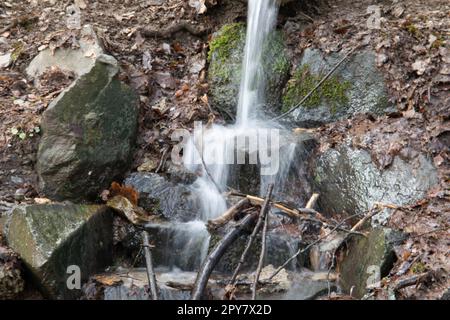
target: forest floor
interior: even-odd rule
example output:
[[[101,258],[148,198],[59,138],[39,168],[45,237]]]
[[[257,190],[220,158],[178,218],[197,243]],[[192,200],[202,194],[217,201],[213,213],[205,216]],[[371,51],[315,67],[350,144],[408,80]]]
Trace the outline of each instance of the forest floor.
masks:
[[[278,26],[283,29],[294,65],[306,47],[316,47],[325,52],[348,50],[356,45],[366,44],[376,51],[379,67],[384,71],[392,101],[398,106],[398,112],[377,118],[361,116],[320,127],[317,131],[322,150],[350,137],[354,146],[368,150],[378,165],[383,168],[389,166],[395,156],[410,152],[423,152],[432,158],[440,176],[440,183],[425,199],[414,205],[397,209],[390,219],[390,226],[413,234],[400,249],[398,261],[386,283],[381,283],[377,292],[378,298],[387,298],[387,285],[404,275],[405,263],[412,260],[417,268],[430,271],[433,275],[425,281],[401,290],[404,298],[439,298],[450,285],[448,280],[439,278],[449,273],[450,173],[450,94],[450,55],[448,45],[450,26],[450,8],[447,0],[383,1],[382,6],[380,28],[370,29],[367,24],[371,14],[366,11],[373,1],[363,0],[355,1],[339,0],[320,7],[306,6],[304,11],[294,12],[281,8]],[[245,1],[206,1],[207,9],[204,13],[190,6],[187,1],[171,0],[161,1],[75,0],[81,9],[81,25],[90,24],[94,26],[106,52],[118,60],[122,70],[120,77],[140,94],[140,127],[137,150],[134,159],[133,170],[146,162],[159,160],[164,151],[170,144],[170,135],[174,128],[192,128],[193,121],[211,119],[207,96],[208,86],[206,75],[208,42],[210,35],[224,23],[245,20],[246,12]],[[30,0],[5,0],[0,5],[0,53],[13,52],[13,63],[0,72],[0,207],[15,203],[34,203],[36,198],[45,197],[39,194],[34,168],[39,137],[40,116],[52,100],[73,81],[73,76],[58,70],[50,70],[42,77],[38,87],[27,79],[25,69],[33,58],[45,48],[71,47],[74,39],[80,36],[80,30],[67,25],[67,7],[74,1]],[[358,138],[367,134],[372,137],[370,145]],[[222,122],[217,113],[214,121]],[[185,28],[185,21],[194,27]]]

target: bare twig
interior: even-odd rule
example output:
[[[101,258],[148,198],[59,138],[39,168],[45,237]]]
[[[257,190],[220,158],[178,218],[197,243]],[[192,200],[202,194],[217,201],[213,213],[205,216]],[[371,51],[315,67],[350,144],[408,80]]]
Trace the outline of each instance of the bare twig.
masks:
[[[155,173],[157,173],[161,170],[164,165],[166,161],[169,148],[164,148],[163,154],[162,154],[159,165],[158,166],[155,171]]]
[[[319,197],[319,195],[318,193],[314,193],[311,197],[307,203],[305,207],[307,209],[314,209],[315,206]]]
[[[261,272],[266,250],[266,239],[269,216],[266,209],[265,211],[264,224],[263,228],[262,237],[262,242],[260,255],[256,272],[254,281],[252,285],[252,300],[256,300],[256,292],[257,286]]]
[[[430,272],[425,272],[417,275],[413,275],[407,278],[399,280],[394,286],[394,290],[397,291],[404,288],[415,285],[417,285],[421,282],[425,281],[428,277],[430,274]]]
[[[245,260],[252,244],[263,223],[264,219],[263,214],[264,216],[264,212],[268,209],[268,203],[269,203],[273,188],[273,184],[269,184],[267,195],[258,218],[258,220],[254,228],[252,233],[249,238],[246,246],[244,250],[241,255],[240,259],[235,269],[231,279],[229,283],[230,283],[231,287],[234,287],[235,283],[241,267]]]
[[[301,101],[286,112],[272,119],[273,120],[278,120],[285,117],[286,116],[291,113],[298,108],[322,85],[334,72],[347,58],[351,56],[356,49],[360,46],[356,46],[348,52],[319,82]]]
[[[202,296],[208,282],[210,276],[214,268],[217,264],[230,245],[243,233],[252,226],[255,222],[257,215],[255,212],[255,214],[251,214],[244,217],[235,228],[234,228],[227,234],[223,238],[212,251],[204,262],[197,276],[192,292],[191,299],[194,300],[200,300]]]
[[[145,256],[147,274],[150,288],[151,294],[153,300],[158,300],[156,281],[155,273],[153,267],[151,251],[151,247],[149,241],[149,237],[147,231],[144,230],[142,233],[143,239],[143,245]]]
[[[220,216],[214,219],[208,221],[208,227],[211,228],[216,228],[221,226],[225,224],[232,219],[241,208],[249,204],[251,202],[246,198],[244,198],[228,209]]]

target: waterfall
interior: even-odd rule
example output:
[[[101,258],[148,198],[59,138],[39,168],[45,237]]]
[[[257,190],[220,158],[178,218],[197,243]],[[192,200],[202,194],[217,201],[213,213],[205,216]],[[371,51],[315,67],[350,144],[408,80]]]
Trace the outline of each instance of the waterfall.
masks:
[[[245,50],[243,64],[243,69],[239,97],[237,116],[236,124],[244,128],[250,126],[250,111],[256,111],[251,114],[258,116],[257,110],[252,109],[265,104],[265,75],[262,59],[265,41],[274,27],[278,11],[277,1],[273,0],[250,0],[248,3],[248,15]]]
[[[245,146],[240,149],[236,145],[236,141],[248,139],[257,139],[259,128],[270,127],[268,122],[264,120],[257,108],[265,104],[265,83],[266,75],[262,61],[266,41],[274,28],[278,11],[278,4],[276,0],[248,0],[248,16],[245,49],[242,67],[242,74],[237,111],[237,118],[236,123],[228,126],[212,125],[211,127],[194,130],[194,134],[185,146],[183,153],[183,160],[185,167],[193,172],[200,172],[199,176],[191,187],[198,199],[201,212],[198,219],[204,222],[220,215],[227,209],[226,199],[222,194],[226,189],[232,173],[230,168],[237,163],[239,152],[257,153],[257,149],[249,150]],[[262,185],[272,180],[276,181],[277,173],[260,180]],[[197,237],[198,233],[192,232],[191,237]],[[279,170],[285,174],[287,170]],[[189,254],[199,254],[193,252]]]
[[[245,49],[242,67],[242,74],[237,112],[237,119],[235,124],[227,127],[216,125],[206,130],[202,130],[193,137],[185,149],[184,162],[186,167],[191,170],[199,169],[203,172],[194,184],[194,189],[200,196],[202,212],[201,219],[206,220],[218,216],[226,210],[226,202],[221,193],[226,190],[227,183],[229,179],[229,166],[237,161],[235,143],[239,137],[252,137],[248,134],[261,125],[262,119],[258,119],[258,111],[253,109],[265,104],[265,81],[266,77],[262,60],[265,42],[275,25],[278,9],[277,0],[248,0],[248,16]],[[206,169],[202,162],[206,164]]]

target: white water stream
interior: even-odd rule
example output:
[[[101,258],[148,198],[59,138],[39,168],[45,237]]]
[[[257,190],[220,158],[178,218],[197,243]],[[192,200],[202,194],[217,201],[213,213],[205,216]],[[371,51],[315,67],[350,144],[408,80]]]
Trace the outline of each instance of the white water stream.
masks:
[[[213,125],[209,128],[204,128],[199,132],[195,133],[183,150],[183,161],[186,168],[193,172],[200,172],[200,176],[192,186],[193,191],[197,194],[201,210],[198,220],[203,223],[222,214],[227,208],[226,200],[222,193],[227,190],[227,184],[231,177],[233,166],[239,158],[239,152],[255,155],[253,165],[258,161],[262,163],[260,150],[271,153],[274,147],[277,152],[280,151],[278,138],[276,139],[271,136],[271,146],[264,142],[262,147],[257,137],[261,128],[274,129],[274,125],[265,120],[263,114],[258,108],[266,103],[265,88],[267,75],[262,62],[263,48],[269,35],[274,29],[278,12],[278,0],[249,0],[245,50],[242,67],[243,69],[237,111],[237,118],[236,123],[228,126]],[[285,144],[283,155],[271,160],[278,161],[276,174],[266,175],[259,174],[261,193],[265,193],[269,181],[275,181],[284,180],[294,154],[295,144]],[[206,227],[200,230],[197,223],[195,228],[187,228],[183,234],[185,240],[187,230],[192,230],[191,237],[205,239]],[[235,145],[237,140],[242,139],[248,142],[242,149]],[[184,255],[199,255],[198,251],[185,250]],[[207,246],[202,246],[201,255],[203,260],[207,253]],[[257,146],[252,148],[251,139],[258,141]]]

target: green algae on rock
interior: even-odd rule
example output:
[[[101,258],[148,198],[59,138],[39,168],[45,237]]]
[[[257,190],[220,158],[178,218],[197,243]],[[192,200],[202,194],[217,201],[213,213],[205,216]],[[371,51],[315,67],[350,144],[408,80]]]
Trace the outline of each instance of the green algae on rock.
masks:
[[[349,118],[359,113],[370,113],[376,115],[381,115],[394,110],[393,106],[389,102],[386,84],[382,73],[377,67],[375,61],[375,53],[369,50],[364,50],[356,52],[339,67],[330,78],[326,80],[316,92],[301,106],[289,115],[289,120],[297,126],[304,127],[310,127],[319,126],[323,124]],[[294,106],[309,92],[316,86],[319,82],[342,58],[345,53],[339,52],[326,55],[316,49],[307,48],[304,52],[297,68],[284,90],[283,97],[283,112]]]
[[[208,77],[210,86],[210,97],[212,106],[229,116],[236,114],[242,71],[242,66],[245,44],[245,36],[246,28],[243,23],[234,23],[223,26],[218,32],[214,34],[209,46],[208,60],[209,62]],[[281,97],[282,89],[287,80],[290,67],[290,63],[284,51],[284,43],[283,38],[279,32],[276,32],[270,36],[268,41],[265,45],[263,57],[263,64],[267,74],[261,75],[266,77],[266,88],[265,88],[267,104],[275,110],[279,108],[281,104]]]
[[[86,282],[90,276],[103,270],[112,263],[113,233],[112,223],[114,214],[106,206],[96,205],[51,204],[49,205],[33,205],[21,207],[14,210],[8,220],[6,235],[9,246],[20,255],[23,262],[31,274],[34,281],[45,296],[50,298],[67,299],[78,298],[82,291],[76,289],[70,290],[67,286],[67,280],[70,275],[67,271],[68,266],[79,266],[81,273],[80,283]]]

